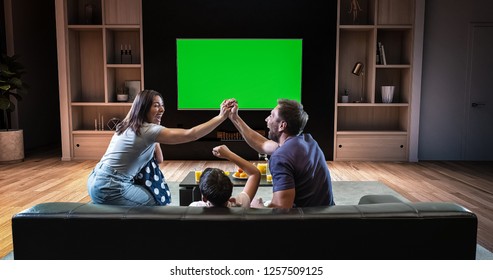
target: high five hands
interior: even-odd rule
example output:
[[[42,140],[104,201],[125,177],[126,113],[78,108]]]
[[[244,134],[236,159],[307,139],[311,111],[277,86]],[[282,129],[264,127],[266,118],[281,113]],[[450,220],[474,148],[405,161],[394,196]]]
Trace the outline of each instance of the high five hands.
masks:
[[[232,98],[224,100],[221,104],[220,115],[224,117],[229,117],[233,112],[233,114],[237,112],[237,108],[238,108],[236,99]]]

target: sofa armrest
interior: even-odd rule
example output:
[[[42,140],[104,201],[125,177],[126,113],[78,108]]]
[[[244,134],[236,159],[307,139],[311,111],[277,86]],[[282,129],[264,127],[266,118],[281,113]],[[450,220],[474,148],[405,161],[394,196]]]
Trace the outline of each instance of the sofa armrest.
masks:
[[[365,204],[369,204],[388,203],[402,203],[406,202],[392,195],[366,195],[362,197],[361,197],[359,202],[358,204],[360,205]]]

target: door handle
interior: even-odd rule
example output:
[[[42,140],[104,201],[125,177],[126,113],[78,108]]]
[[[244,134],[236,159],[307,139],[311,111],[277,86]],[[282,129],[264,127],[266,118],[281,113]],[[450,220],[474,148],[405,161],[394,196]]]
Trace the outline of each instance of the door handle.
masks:
[[[486,106],[486,104],[484,103],[479,103],[473,102],[471,105],[473,108]]]

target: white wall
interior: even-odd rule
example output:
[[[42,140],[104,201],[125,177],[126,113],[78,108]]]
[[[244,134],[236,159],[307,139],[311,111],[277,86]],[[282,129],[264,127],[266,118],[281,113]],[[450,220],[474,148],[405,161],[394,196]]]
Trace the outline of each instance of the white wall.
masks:
[[[420,121],[419,142],[418,154],[419,160],[462,160],[462,141],[465,130],[465,110],[467,57],[468,34],[469,24],[473,22],[493,22],[493,0],[426,0],[424,38]],[[484,120],[489,123],[493,120]]]

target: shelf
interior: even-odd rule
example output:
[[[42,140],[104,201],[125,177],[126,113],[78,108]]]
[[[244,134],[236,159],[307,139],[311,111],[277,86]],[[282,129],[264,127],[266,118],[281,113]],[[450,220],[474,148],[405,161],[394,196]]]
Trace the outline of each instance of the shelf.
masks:
[[[141,64],[107,64],[106,68],[123,68],[121,69],[129,68],[138,69],[142,67]]]
[[[106,58],[107,64],[111,65],[122,64],[141,64],[141,60],[140,35],[140,28],[132,29],[127,28],[121,29],[109,29],[107,28],[105,32],[106,38]]]
[[[116,132],[114,130],[110,130],[108,129],[106,130],[73,130],[72,133],[74,135],[107,135],[112,135]]]
[[[103,26],[101,25],[69,25],[68,28],[69,30],[78,31],[95,31],[102,30],[103,28]]]
[[[374,29],[376,27],[373,25],[339,25],[339,29],[341,30],[348,31],[370,31]]]
[[[71,0],[66,2],[67,9],[66,12],[69,26],[78,25],[102,25],[102,4],[101,0]]]
[[[338,5],[340,10],[339,15],[339,20],[341,25],[348,26],[355,25],[353,26],[366,25],[370,25],[374,24],[375,20],[375,10],[376,6],[375,4],[375,0],[360,0],[356,1],[348,0],[340,0]],[[354,5],[357,4],[357,6]]]
[[[227,144],[230,149],[245,159],[251,161],[258,161],[258,152],[253,149],[244,141],[230,141],[226,142],[218,140],[209,139],[201,141],[196,141],[170,146],[164,144],[163,149],[167,160],[195,160],[199,159],[210,160],[218,160],[211,152],[213,148],[219,145]],[[184,150],[188,151],[185,153],[182,151]]]
[[[218,144],[219,146],[220,142],[245,142],[245,140],[239,139],[233,139],[229,140],[216,138],[203,137],[203,138],[198,139],[194,142],[214,142]]]
[[[383,30],[386,29],[394,31],[406,31],[404,30],[412,31],[413,27],[413,25],[411,24],[407,25],[376,25],[374,26],[375,28]]]
[[[357,106],[338,106],[337,111],[336,134],[340,131],[407,131],[408,125],[408,121],[409,106],[394,106],[391,104],[373,104],[375,105]]]
[[[411,65],[407,64],[389,64],[385,65],[381,64],[377,64],[375,67],[378,69],[410,69],[411,67]]]
[[[140,30],[140,25],[105,25],[105,28],[110,31],[133,31]]]
[[[401,64],[408,65],[411,63],[412,55],[412,40],[413,36],[412,29],[393,29],[389,27],[384,28],[377,28],[377,36],[376,40],[377,44],[380,43],[385,47],[385,53],[386,61],[388,65],[399,65]]]
[[[141,25],[141,0],[104,0],[105,4],[104,6],[105,8],[105,23],[108,25]]]
[[[376,20],[378,25],[412,25],[414,21],[414,9],[415,5],[414,0],[379,0],[375,2],[376,6]]]
[[[74,107],[117,107],[126,106],[130,107],[132,104],[132,102],[73,102],[70,104]]]
[[[407,107],[410,105],[407,103],[342,103],[338,102],[337,105],[339,107]]]
[[[365,131],[359,130],[357,131],[339,131],[338,130],[337,135],[395,135],[406,136],[408,132],[404,131],[377,131],[379,130],[371,131]]]
[[[96,130],[96,124],[99,128],[102,122],[104,127],[106,128],[107,123],[110,119],[115,118],[122,120],[125,118],[129,110],[131,103],[114,103],[108,103],[103,105],[85,106],[72,106],[72,127],[73,131],[80,130],[85,130],[92,131]]]

